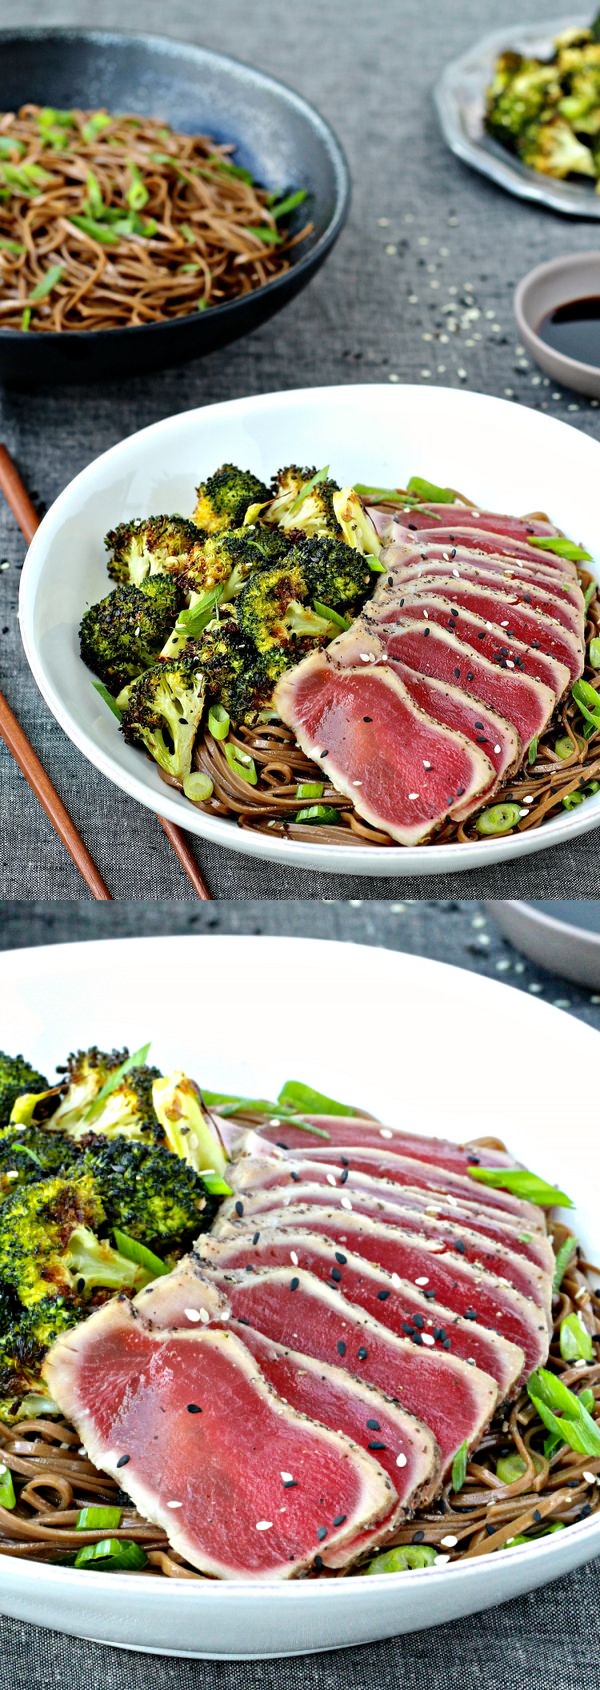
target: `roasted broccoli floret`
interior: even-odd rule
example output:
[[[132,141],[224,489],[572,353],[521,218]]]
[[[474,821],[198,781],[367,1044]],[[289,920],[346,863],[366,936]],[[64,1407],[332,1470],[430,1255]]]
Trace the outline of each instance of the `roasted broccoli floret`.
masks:
[[[177,589],[173,580],[166,576],[148,576],[141,589],[131,584],[118,586],[109,595],[86,610],[80,626],[80,649],[83,660],[114,695],[156,661],[176,619],[178,604]]]
[[[159,515],[123,522],[105,536],[105,545],[112,554],[107,566],[109,574],[115,581],[140,586],[149,576],[166,574],[175,576],[189,564],[203,541],[204,536],[195,523],[178,516]]]
[[[14,1103],[18,1097],[24,1094],[45,1091],[48,1087],[48,1080],[37,1071],[20,1055],[12,1057],[0,1051],[0,1127],[8,1123]]]
[[[381,542],[374,525],[355,490],[350,487],[344,487],[333,494],[333,506],[342,537],[348,546],[375,561],[370,564],[371,570],[376,570],[381,550]]]
[[[270,529],[256,524],[225,531],[208,537],[200,554],[191,562],[181,579],[181,584],[193,604],[194,598],[219,585],[223,587],[222,602],[227,602],[235,597],[250,574],[269,563],[276,561],[284,555],[287,549],[286,537],[276,529]]]
[[[311,609],[308,584],[303,570],[299,563],[291,564],[287,562],[261,571],[247,582],[237,602],[237,612],[241,629],[253,643],[260,654],[270,653],[274,650],[282,650],[285,660],[286,648],[293,648],[295,655],[301,657],[309,644],[323,643],[332,638],[338,629],[331,619]]]
[[[338,489],[337,483],[328,477],[327,472],[288,466],[278,472],[273,482],[272,493],[268,503],[262,506],[251,506],[248,512],[248,520],[280,527],[285,533],[313,535],[318,534],[341,538],[341,531],[333,506],[333,495]]]
[[[91,1176],[102,1203],[108,1229],[114,1227],[164,1254],[167,1246],[185,1246],[208,1225],[214,1212],[214,1204],[207,1199],[205,1188],[199,1174],[185,1161],[162,1144],[148,1144],[115,1138],[109,1140],[89,1138],[84,1157],[84,1168]]]
[[[64,1299],[60,1296],[48,1296],[27,1310],[20,1306],[15,1310],[12,1320],[1,1328],[0,1347],[0,1421],[11,1421],[18,1412],[24,1397],[31,1393],[48,1395],[41,1376],[41,1365],[47,1350],[59,1335],[82,1318],[82,1312],[77,1302]]]
[[[167,659],[147,670],[128,687],[127,700],[121,723],[123,734],[129,742],[143,746],[164,771],[181,784],[190,771],[194,743],[203,713],[207,685],[197,657],[184,655]]]
[[[594,68],[584,69],[570,78],[570,90],[559,102],[558,111],[571,127],[580,134],[595,136],[600,133],[600,65]]]
[[[596,177],[596,169],[593,156],[589,148],[579,141],[568,124],[558,116],[546,122],[531,125],[518,139],[517,148],[520,157],[527,166],[557,179],[563,179],[572,174]]]
[[[375,578],[368,560],[363,554],[342,541],[323,537],[315,537],[301,542],[288,553],[288,567],[299,566],[306,581],[310,601],[340,612],[347,611],[355,612],[374,588]]]
[[[76,1140],[82,1140],[89,1131],[109,1137],[117,1134],[134,1139],[161,1139],[162,1133],[152,1103],[152,1086],[159,1073],[158,1069],[148,1064],[131,1067],[125,1074],[119,1072],[129,1059],[128,1050],[105,1053],[93,1047],[86,1052],[78,1052],[70,1056],[67,1067],[67,1088],[63,1099],[49,1125],[53,1131],[61,1131]]]
[[[96,1288],[115,1290],[132,1289],[144,1283],[145,1271],[115,1251],[107,1241],[98,1239],[96,1229],[104,1222],[104,1212],[91,1176],[78,1173],[64,1177],[60,1175],[18,1188],[3,1202],[0,1238],[0,1281],[14,1291],[24,1308],[33,1308],[49,1298],[80,1299]]]
[[[27,1127],[11,1126],[4,1130],[0,1136],[0,1199],[11,1192],[18,1185],[31,1184],[51,1175],[68,1170],[81,1156],[74,1142],[63,1133],[56,1133],[38,1126],[32,1125]],[[2,1324],[0,1307],[0,1329]]]
[[[551,113],[561,96],[561,85],[555,64],[526,59],[517,54],[507,52],[498,59],[493,80],[487,91],[486,104],[486,124],[489,130],[506,145],[514,146],[525,128],[546,113]]]
[[[219,1185],[226,1173],[228,1159],[218,1131],[203,1107],[201,1094],[194,1081],[181,1072],[177,1071],[155,1081],[153,1089],[154,1106],[165,1133],[166,1141],[170,1150],[204,1178],[209,1190],[215,1195],[231,1194],[227,1184]]]
[[[252,504],[261,503],[269,499],[269,490],[251,471],[245,471],[232,464],[224,464],[197,487],[197,501],[193,520],[208,533],[215,533],[221,530],[236,528],[243,523],[247,511]]]

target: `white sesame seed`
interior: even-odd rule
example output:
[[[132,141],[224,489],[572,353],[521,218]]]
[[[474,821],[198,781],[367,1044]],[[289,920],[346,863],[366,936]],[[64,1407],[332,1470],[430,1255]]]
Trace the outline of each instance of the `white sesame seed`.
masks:
[[[265,1531],[272,1528],[272,1522],[266,1521],[260,1521],[256,1523],[256,1529],[259,1531]]]
[[[435,1561],[432,1564],[432,1570],[435,1570],[446,1565],[450,1560],[450,1555],[445,1553],[437,1553]]]
[[[421,1334],[421,1341],[423,1345],[429,1346],[433,1346],[435,1342],[434,1337],[430,1334],[423,1331]]]
[[[422,1276],[415,1280],[416,1285],[421,1286],[425,1286],[429,1284],[429,1278],[426,1276]]]
[[[400,1287],[402,1283],[401,1279],[398,1273],[394,1271],[390,1275],[392,1282],[396,1288]]]
[[[386,255],[392,256],[397,254],[398,249],[396,245],[392,244],[388,244],[385,248]]]
[[[400,1453],[396,1459],[396,1463],[397,1467],[402,1468],[407,1465],[407,1458],[404,1453]]]
[[[497,743],[494,747],[494,752],[496,755],[500,754],[501,750],[501,745]]]
[[[596,1480],[596,1475],[588,1470],[584,1470],[582,1476],[586,1483],[591,1484],[595,1484]]]
[[[281,1470],[281,1478],[284,1483],[288,1483],[292,1482],[293,1478],[292,1474],[286,1471]]]
[[[431,769],[431,763],[429,760],[425,759],[423,761],[423,765],[424,769],[429,770]]]
[[[412,792],[407,795],[410,802],[418,799],[419,795],[417,792]]]
[[[362,780],[354,780],[352,784],[353,784],[354,787],[361,787],[363,783]]]
[[[343,1196],[340,1200],[341,1206],[347,1210],[351,1211],[353,1206],[351,1200],[347,1196]]]
[[[176,1500],[172,1500],[167,1502],[167,1507],[171,1509],[178,1509],[182,1507],[182,1503]]]
[[[201,1317],[199,1311],[194,1309],[189,1308],[184,1310],[186,1317],[189,1321],[194,1323],[199,1321]]]
[[[451,1534],[447,1534],[441,1541],[442,1546],[450,1549],[456,1547],[459,1538]]]
[[[392,1139],[393,1135],[392,1130],[384,1127],[380,1128],[380,1136],[385,1139]]]
[[[336,1186],[336,1181],[335,1176],[331,1173],[326,1174],[326,1181],[332,1186]]]
[[[296,1252],[293,1249],[290,1253],[290,1258],[294,1266],[298,1266],[298,1257]]]

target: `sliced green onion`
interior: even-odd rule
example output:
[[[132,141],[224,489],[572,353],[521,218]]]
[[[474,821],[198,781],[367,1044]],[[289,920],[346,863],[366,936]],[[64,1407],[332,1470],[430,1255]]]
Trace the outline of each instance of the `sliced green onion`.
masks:
[[[506,802],[489,807],[482,811],[475,821],[475,827],[477,831],[486,836],[495,836],[505,834],[513,829],[521,818],[521,807],[515,802]]]
[[[596,727],[600,727],[600,695],[590,683],[584,680],[578,680],[572,688],[572,697],[584,717]]]
[[[397,503],[402,506],[412,502],[405,490],[384,488],[360,483],[356,483],[353,488],[354,492],[360,497],[368,500],[373,503]]]
[[[95,689],[111,711],[116,717],[120,721],[122,717],[122,712],[116,700],[103,683],[95,679],[92,684]]]
[[[18,139],[10,137],[9,135],[0,135],[0,157],[6,156],[16,153],[17,156],[22,156],[26,150],[25,143]]]
[[[277,1106],[284,1105],[301,1113],[338,1116],[354,1116],[360,1112],[355,1105],[347,1105],[332,1098],[306,1083],[288,1079],[282,1087],[278,1095]]]
[[[409,1544],[389,1550],[374,1557],[364,1570],[365,1575],[383,1573],[392,1573],[426,1567],[434,1565],[437,1559],[436,1551],[430,1546]]]
[[[184,777],[183,787],[185,796],[191,801],[203,803],[208,801],[212,796],[214,788],[213,780],[206,773],[199,771],[195,771]]]
[[[263,1099],[255,1099],[218,1093],[203,1091],[202,1098],[207,1107],[215,1107],[220,1115],[225,1119],[251,1109],[254,1112],[295,1122],[303,1130],[312,1135],[330,1142],[330,1134],[325,1130],[304,1122],[297,1114],[297,1109],[288,1105],[280,1099],[275,1102]],[[316,1096],[321,1094],[310,1094]]]
[[[199,596],[189,608],[180,612],[175,627],[175,633],[184,634],[191,639],[203,631],[221,602],[225,588],[223,583],[220,583]]]
[[[134,1541],[106,1538],[95,1544],[88,1544],[77,1553],[74,1564],[77,1569],[100,1563],[100,1570],[115,1571],[136,1571],[145,1568],[148,1563],[146,1554]]]
[[[563,736],[555,742],[554,747],[555,754],[559,756],[562,760],[566,760],[573,755],[576,748],[569,736]]]
[[[178,273],[181,274],[197,274],[201,268],[200,264],[195,262],[189,262],[179,266]]]
[[[19,256],[25,252],[25,247],[23,243],[12,240],[6,237],[0,237],[0,249],[8,252],[14,256]]]
[[[0,1463],[0,1506],[11,1511],[16,1505],[16,1499],[12,1474],[10,1470],[5,1463]]]
[[[148,1043],[126,1058],[110,1075],[84,1112],[89,1117],[99,1104],[104,1101],[118,1088],[122,1081],[131,1070],[146,1063],[150,1047],[150,1041]]]
[[[583,793],[576,791],[565,794],[562,800],[562,806],[565,810],[569,811],[581,805],[584,801],[584,797]]]
[[[314,601],[312,607],[316,614],[324,618],[344,631],[350,627],[351,623],[351,618],[343,616],[329,607],[323,604],[319,601]]]
[[[527,1533],[518,1534],[503,1544],[499,1546],[503,1550],[511,1548],[518,1545],[529,1544],[538,1539],[565,1529],[565,1523],[560,1521],[554,1521],[532,1530]]]
[[[25,332],[29,331],[31,323],[32,311],[29,306],[23,310],[20,323],[21,330]]]
[[[528,765],[533,766],[536,762],[538,751],[538,738],[536,737],[530,741],[528,752]]]
[[[467,1171],[470,1177],[491,1188],[503,1189],[523,1199],[543,1207],[561,1206],[567,1208],[573,1207],[571,1199],[563,1192],[527,1169],[491,1168],[476,1165],[468,1167]]]
[[[304,782],[297,785],[296,790],[296,797],[304,799],[317,799],[322,797],[325,788],[322,782],[315,781],[313,782]]]
[[[208,1194],[215,1196],[229,1196],[233,1195],[232,1189],[222,1177],[211,1171],[205,1171],[200,1174]]]
[[[573,1255],[577,1249],[577,1241],[573,1236],[569,1235],[565,1239],[556,1254],[555,1267],[553,1279],[553,1291],[559,1291],[567,1267]]]
[[[82,132],[83,139],[87,142],[92,141],[101,131],[110,126],[112,119],[106,112],[98,111],[91,116],[86,122],[83,127]]]
[[[211,734],[214,739],[219,741],[226,740],[230,730],[231,722],[229,714],[223,705],[219,704],[215,704],[210,708],[208,716],[208,727]]]
[[[131,183],[126,195],[127,203],[132,211],[140,211],[148,202],[150,196],[139,169],[135,162],[128,165]]]
[[[91,238],[104,245],[118,244],[120,237],[112,227],[86,215],[77,215],[70,213],[69,222]]]
[[[121,1523],[123,1510],[117,1506],[85,1506],[79,1512],[76,1523],[76,1530],[118,1529]]]
[[[266,226],[246,226],[246,232],[258,238],[265,244],[274,245],[280,243],[281,237],[277,230],[272,229]]]
[[[598,590],[598,584],[595,580],[588,584],[584,594],[584,607],[587,612]]]
[[[186,222],[182,222],[179,226],[179,231],[183,236],[187,244],[191,246],[196,244],[196,236],[193,229],[190,224]]]
[[[154,1277],[166,1275],[170,1270],[164,1261],[136,1239],[130,1237],[115,1226],[113,1233],[117,1250],[126,1259],[138,1264],[148,1271]]]
[[[86,174],[86,182],[87,196],[85,204],[85,210],[94,218],[98,217],[102,218],[107,208],[105,206],[102,191],[98,179],[93,171],[89,170]]]
[[[288,195],[288,196],[279,202],[270,206],[271,215],[276,221],[287,215],[305,200],[307,196],[306,190],[302,189]]]
[[[591,1337],[584,1326],[579,1313],[572,1313],[561,1321],[559,1338],[561,1354],[564,1360],[571,1361],[582,1359],[588,1361],[593,1359],[594,1351]]]
[[[32,291],[29,297],[29,303],[32,304],[36,303],[49,295],[61,279],[65,268],[63,265],[55,265],[50,267],[44,276]]]
[[[527,1382],[528,1394],[545,1426],[578,1453],[593,1456],[600,1456],[600,1429],[575,1393],[568,1388],[558,1376],[545,1369],[540,1369],[533,1373]]]
[[[240,747],[224,741],[223,749],[226,760],[232,772],[247,783],[253,786],[257,784],[258,776],[254,759]]]
[[[466,1440],[459,1446],[454,1457],[452,1467],[452,1487],[455,1493],[460,1492],[464,1485],[466,1474],[468,1459],[468,1446]]]
[[[496,1468],[496,1475],[503,1484],[510,1485],[522,1477],[526,1470],[526,1462],[518,1453],[497,1459]]]
[[[316,486],[328,478],[329,474],[329,464],[316,471],[316,472],[305,484],[301,490],[292,502],[289,508],[288,515],[294,515],[300,509],[305,500],[310,494]]]
[[[11,1145],[11,1155],[25,1155],[37,1165],[42,1167],[42,1163],[41,1159],[30,1147],[14,1141]]]
[[[319,825],[334,825],[339,822],[339,813],[333,806],[320,804],[316,804],[300,810],[296,814],[294,818],[296,823],[309,823]]]
[[[450,489],[436,485],[418,476],[412,476],[407,483],[407,490],[409,494],[415,494],[417,498],[434,503],[456,503],[455,493]]]
[[[600,638],[596,637],[590,641],[588,650],[589,660],[593,668],[600,669]]]
[[[590,553],[580,546],[564,537],[546,536],[529,536],[528,543],[535,547],[549,551],[563,558],[576,562],[583,562],[592,561]]]

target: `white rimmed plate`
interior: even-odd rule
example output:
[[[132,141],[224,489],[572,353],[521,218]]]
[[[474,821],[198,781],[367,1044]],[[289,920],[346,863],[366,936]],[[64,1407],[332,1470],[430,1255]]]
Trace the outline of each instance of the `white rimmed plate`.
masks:
[[[600,824],[600,794],[535,830],[501,839],[422,847],[322,846],[317,825],[313,843],[288,840],[244,830],[228,820],[205,815],[164,784],[155,765],[122,739],[117,722],[92,687],[92,678],[79,657],[78,628],[84,608],[110,590],[103,545],[104,532],[126,517],[160,511],[192,511],[194,484],[221,462],[233,460],[269,479],[277,467],[288,462],[326,464],[338,481],[399,486],[414,472],[459,489],[488,506],[512,513],[546,508],[561,527],[600,560],[600,508],[596,491],[600,477],[600,445],[582,432],[532,410],[481,394],[438,388],[366,385],[292,391],[236,400],[171,417],[123,440],[80,473],[49,509],[29,549],[21,581],[20,622],[27,657],[44,698],[70,739],[97,768],[132,798],[193,833],[246,854],[322,872],[393,876],[447,873],[515,858],[569,839]]]
[[[600,218],[600,200],[593,180],[556,180],[526,166],[487,132],[484,124],[486,88],[491,81],[497,56],[506,49],[541,59],[550,57],[555,37],[568,29],[590,25],[590,15],[577,15],[553,20],[514,26],[510,23],[479,40],[446,67],[435,89],[435,102],[443,135],[452,152],[464,162],[513,194],[566,215],[593,220]]]
[[[466,1133],[500,1134],[527,1165],[562,1184],[577,1205],[572,1222],[593,1260],[600,1257],[600,1229],[591,1174],[597,1163],[597,1135],[589,1104],[589,1075],[597,1070],[598,1036],[588,1026],[503,984],[436,962],[375,948],[310,940],[213,936],[109,941],[0,954],[0,998],[3,1003],[3,1042],[51,1072],[72,1047],[129,1045],[133,1050],[152,1037],[152,1058],[161,1066],[182,1066],[211,1088],[268,1096],[288,1077],[305,1078],[334,1096],[353,1098],[388,1120],[462,1140]],[[260,1658],[352,1646],[456,1619],[543,1585],[600,1553],[600,1515],[547,1538],[460,1565],[361,1578],[264,1585],[182,1581],[66,1569],[0,1556],[0,1610],[31,1622],[139,1650],[224,1658]],[[545,1050],[554,1054],[546,1085],[538,1056]],[[465,1058],[470,1079],[465,1093]]]

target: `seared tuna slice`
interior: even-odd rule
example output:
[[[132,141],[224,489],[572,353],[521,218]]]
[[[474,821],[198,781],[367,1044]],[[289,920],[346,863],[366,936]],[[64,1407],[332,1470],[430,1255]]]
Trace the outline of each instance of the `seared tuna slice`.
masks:
[[[470,1225],[441,1219],[410,1208],[386,1208],[376,1199],[362,1194],[353,1203],[351,1213],[391,1227],[439,1241],[451,1251],[457,1252],[464,1260],[506,1280],[525,1297],[531,1298],[550,1324],[554,1265],[543,1269],[512,1249],[509,1242],[498,1242],[478,1231],[475,1215]],[[272,1191],[258,1196],[255,1203],[249,1197],[244,1204],[243,1218],[236,1213],[234,1199],[230,1200],[225,1214],[222,1207],[213,1231],[216,1237],[231,1237],[247,1231],[257,1214],[262,1215],[262,1225],[294,1228],[297,1211],[313,1206],[344,1218],[340,1205],[331,1203],[331,1188],[327,1186],[312,1186],[297,1183],[289,1196],[279,1188],[280,1204],[278,1209]]]
[[[441,524],[435,528],[420,530],[417,537],[399,523],[395,523],[386,533],[387,544],[381,554],[383,562],[387,565],[395,563],[396,549],[409,550],[415,556],[440,552],[454,561],[454,551],[467,552],[483,558],[490,556],[502,559],[510,564],[529,566],[540,572],[575,583],[577,579],[577,570],[574,563],[545,548],[538,548],[531,544],[487,531],[454,526],[448,528]]]
[[[397,661],[426,676],[462,687],[485,706],[490,706],[512,724],[524,747],[541,734],[551,719],[559,693],[532,673],[539,667],[535,652],[528,661],[525,647],[517,669],[514,642],[503,646],[502,638],[478,620],[461,616],[456,624],[460,638],[447,628],[448,614],[442,600],[428,600],[426,616],[408,616],[403,624],[397,623],[386,631],[382,660],[391,663]],[[561,693],[568,681],[568,672],[562,667]],[[501,659],[501,650],[509,654]]]
[[[401,597],[408,588],[425,594],[430,592],[448,595],[447,588],[459,583],[469,582],[500,594],[509,604],[541,610],[581,636],[584,622],[584,607],[583,594],[579,585],[557,576],[542,577],[532,571],[507,568],[507,560],[493,558],[474,560],[472,555],[458,553],[453,564],[446,558],[428,557],[394,573],[395,591]],[[503,614],[507,618],[511,613],[510,607]]]
[[[529,1298],[516,1291],[508,1281],[466,1261],[459,1253],[417,1231],[413,1234],[351,1213],[317,1207],[304,1210],[299,1205],[294,1214],[294,1228],[317,1232],[332,1240],[341,1252],[353,1251],[402,1279],[435,1293],[435,1299],[467,1320],[475,1320],[520,1346],[524,1354],[527,1374],[546,1362],[549,1346],[548,1323],[545,1312]],[[266,1234],[263,1230],[257,1250],[262,1252]],[[276,1227],[278,1216],[271,1214],[271,1226]]]
[[[399,1154],[431,1163],[442,1168],[465,1174],[470,1166],[515,1167],[516,1163],[508,1153],[495,1148],[467,1145],[385,1124],[368,1117],[303,1114],[302,1120],[326,1136],[332,1146],[341,1144],[397,1150]],[[303,1154],[310,1154],[311,1146],[320,1140],[312,1138],[301,1124],[279,1120],[262,1124],[259,1136],[286,1150],[300,1149]],[[482,1191],[478,1188],[472,1195],[479,1200]]]
[[[431,1303],[416,1284],[380,1268],[360,1253],[360,1241],[356,1241],[356,1254],[347,1245],[342,1251],[320,1226],[318,1216],[327,1211],[313,1211],[314,1231],[305,1230],[302,1219],[296,1229],[289,1214],[282,1229],[279,1215],[269,1216],[269,1225],[256,1232],[216,1240],[204,1234],[198,1245],[200,1265],[204,1272],[252,1272],[271,1267],[297,1266],[330,1284],[352,1304],[359,1307],[398,1336],[409,1336],[416,1345],[441,1354],[450,1352],[464,1362],[476,1365],[495,1380],[502,1399],[513,1394],[523,1376],[525,1361],[523,1348],[474,1322],[458,1318],[455,1311],[436,1301]],[[311,1225],[306,1211],[306,1228]]]
[[[467,581],[455,580],[452,585],[445,585],[435,592],[435,600],[444,610],[447,624],[456,622],[456,607],[493,625],[496,635],[507,640],[516,639],[530,647],[536,641],[542,653],[566,666],[573,681],[582,673],[584,662],[584,645],[581,637],[562,626],[551,616],[522,604],[508,603],[501,593]],[[403,607],[396,613],[393,594],[383,614],[386,621],[402,621],[408,616],[422,618],[423,607],[429,609],[431,594],[416,590],[409,584],[398,589],[397,604]],[[369,623],[373,624],[380,612],[374,601],[369,610]]]
[[[427,677],[394,660],[393,668],[419,707],[435,719],[459,732],[483,749],[493,765],[494,777],[490,791],[502,780],[507,780],[520,763],[523,747],[517,731],[506,719],[471,697],[468,692],[448,683]]]
[[[374,1458],[342,1435],[306,1418],[281,1399],[265,1379],[251,1353],[233,1332],[206,1327],[152,1332],[129,1302],[114,1300],[54,1344],[45,1363],[45,1377],[54,1400],[76,1425],[90,1459],[122,1484],[142,1514],[164,1528],[173,1547],[202,1572],[217,1578],[288,1579],[312,1565],[322,1541],[351,1558],[356,1552],[351,1546],[358,1534],[390,1514],[391,1483]],[[287,1488],[283,1475],[289,1472],[298,1483]]]
[[[374,825],[385,829],[402,845],[415,845],[424,841],[455,813],[456,804],[476,806],[495,778],[493,766],[483,751],[463,736],[439,724],[420,710],[399,678],[388,668],[374,669],[370,664],[342,669],[325,653],[317,651],[280,679],[274,695],[275,707],[307,755],[320,765],[337,790],[351,797],[359,814]]]
[[[479,1206],[478,1188],[473,1192],[474,1182],[467,1176],[438,1168],[433,1164],[400,1155],[390,1148],[380,1150],[352,1145],[326,1146],[315,1140],[307,1148],[306,1159],[301,1150],[292,1153],[281,1151],[282,1158],[291,1159],[295,1167],[300,1168],[305,1159],[319,1163],[330,1163],[393,1181],[396,1185],[416,1186],[424,1191],[455,1196],[477,1211]],[[520,1218],[526,1231],[544,1230],[543,1216],[537,1206],[499,1188],[485,1187],[485,1207],[505,1211],[507,1216]],[[251,1134],[246,1141],[249,1150],[256,1152],[259,1135]]]
[[[528,517],[522,518],[479,509],[458,502],[454,504],[431,504],[403,508],[400,521],[411,532],[433,527],[436,533],[439,527],[454,533],[453,523],[460,521],[461,526],[525,541],[532,535],[557,536],[560,532],[546,518]]]
[[[232,1326],[256,1360],[265,1378],[291,1406],[331,1429],[342,1432],[360,1447],[372,1452],[391,1481],[396,1497],[386,1521],[366,1530],[354,1546],[361,1554],[379,1544],[384,1547],[402,1521],[434,1496],[439,1485],[440,1455],[433,1435],[421,1422],[409,1415],[382,1392],[354,1379],[339,1366],[333,1366],[275,1343],[245,1324],[233,1322]],[[322,1551],[324,1565],[339,1565],[345,1550]]]
[[[443,1478],[463,1441],[470,1449],[479,1443],[494,1411],[499,1393],[490,1375],[457,1359],[451,1352],[416,1346],[407,1338],[401,1339],[314,1276],[292,1266],[257,1273],[217,1274],[217,1282],[229,1299],[233,1319],[244,1321],[279,1343],[346,1369],[349,1373],[385,1391],[430,1428],[440,1447]]]

